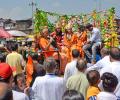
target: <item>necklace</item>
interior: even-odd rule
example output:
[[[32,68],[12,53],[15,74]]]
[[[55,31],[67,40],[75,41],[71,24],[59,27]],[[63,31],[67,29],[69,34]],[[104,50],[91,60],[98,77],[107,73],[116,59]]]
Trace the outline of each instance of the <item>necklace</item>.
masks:
[[[71,35],[67,34],[66,36],[67,40],[69,40],[70,41],[72,37]]]

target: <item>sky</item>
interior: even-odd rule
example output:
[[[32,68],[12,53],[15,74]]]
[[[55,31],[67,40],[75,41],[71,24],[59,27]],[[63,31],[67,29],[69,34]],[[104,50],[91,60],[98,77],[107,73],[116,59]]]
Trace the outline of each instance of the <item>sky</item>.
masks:
[[[103,10],[108,9],[112,7],[115,7],[116,9],[116,15],[119,16],[120,16],[120,0],[33,0],[35,3],[36,1],[37,6],[36,7],[40,9],[45,11],[54,12],[62,14],[72,14],[89,13],[96,9],[99,10],[99,3],[100,5],[101,3],[101,7],[100,9]],[[31,6],[28,5],[32,2],[32,0],[0,0],[0,18],[9,18],[19,20],[24,19],[31,18],[32,14],[32,11]]]

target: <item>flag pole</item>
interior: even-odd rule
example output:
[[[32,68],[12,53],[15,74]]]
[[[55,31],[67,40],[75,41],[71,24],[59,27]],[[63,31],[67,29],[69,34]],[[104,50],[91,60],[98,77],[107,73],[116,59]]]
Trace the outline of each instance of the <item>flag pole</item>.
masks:
[[[38,6],[37,5],[34,1],[35,0],[32,0],[30,4],[29,2],[29,6],[31,6],[32,16],[32,29],[34,33],[34,7]]]

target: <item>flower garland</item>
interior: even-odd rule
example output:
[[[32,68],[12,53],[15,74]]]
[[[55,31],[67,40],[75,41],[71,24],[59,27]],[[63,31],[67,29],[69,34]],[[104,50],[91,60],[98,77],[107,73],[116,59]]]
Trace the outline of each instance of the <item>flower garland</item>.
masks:
[[[104,42],[106,48],[109,48],[115,46],[113,47],[117,47],[119,45],[117,37],[116,27],[115,16],[115,9],[113,6],[112,8],[106,11],[95,12],[97,11],[95,9],[92,13],[88,14],[71,15],[58,14],[58,13],[47,12],[37,9],[34,18],[35,16],[34,23],[35,23],[34,26],[34,32],[37,33],[44,27],[42,26],[48,26],[48,27],[52,32],[54,28],[54,24],[49,21],[48,16],[58,17],[57,18],[57,19],[56,23],[60,23],[62,27],[63,33],[65,30],[65,26],[69,23],[73,24],[74,30],[76,31],[79,24],[86,25],[87,23],[91,23],[96,27],[97,27],[101,30],[102,36],[102,38]]]

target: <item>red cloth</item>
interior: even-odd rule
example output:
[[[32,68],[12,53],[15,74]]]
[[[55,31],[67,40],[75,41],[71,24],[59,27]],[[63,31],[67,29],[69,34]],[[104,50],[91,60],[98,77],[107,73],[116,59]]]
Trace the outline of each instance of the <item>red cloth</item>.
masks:
[[[7,64],[5,63],[1,63],[0,66],[0,77],[1,77],[5,79],[6,79],[12,75],[12,71],[11,67]]]
[[[63,36],[63,32],[61,36],[60,36],[56,34],[58,33],[54,32],[50,34],[51,37],[56,38],[56,43],[57,41],[58,46],[62,46]]]
[[[8,38],[12,37],[9,33],[2,28],[0,28],[0,38]]]

